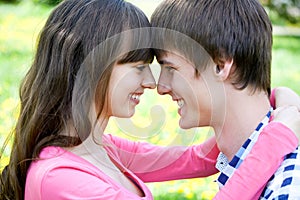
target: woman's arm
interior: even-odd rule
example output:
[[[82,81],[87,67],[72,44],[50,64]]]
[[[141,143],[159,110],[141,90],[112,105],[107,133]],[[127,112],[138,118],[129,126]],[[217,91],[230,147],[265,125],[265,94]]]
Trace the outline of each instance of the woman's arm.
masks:
[[[106,149],[118,157],[117,159],[121,161],[123,165],[137,175],[141,179],[146,182],[153,182],[171,180],[200,177],[205,177],[217,173],[215,167],[216,159],[219,153],[214,137],[201,144],[188,147],[180,146],[172,146],[166,147],[158,146],[144,142],[136,142],[130,141],[109,135],[104,136],[113,143],[115,147],[111,147],[107,146]]]

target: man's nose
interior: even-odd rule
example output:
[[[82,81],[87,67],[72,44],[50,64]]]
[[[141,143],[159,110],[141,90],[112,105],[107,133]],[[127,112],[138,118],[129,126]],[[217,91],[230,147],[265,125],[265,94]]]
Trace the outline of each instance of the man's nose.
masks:
[[[163,84],[163,83],[159,81],[157,86],[157,90],[160,95],[164,95],[169,93],[171,90],[169,86],[165,84]]]

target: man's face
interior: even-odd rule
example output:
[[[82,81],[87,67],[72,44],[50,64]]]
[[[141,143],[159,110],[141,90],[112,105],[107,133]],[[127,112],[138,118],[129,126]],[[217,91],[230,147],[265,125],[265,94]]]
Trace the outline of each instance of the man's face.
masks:
[[[193,64],[183,57],[178,54],[172,53],[167,52],[160,57],[158,61],[161,65],[161,71],[157,86],[158,93],[162,95],[167,94],[172,97],[173,101],[177,101],[179,107],[178,112],[181,117],[179,123],[180,127],[184,129],[195,127],[207,126],[211,125],[212,107],[212,103],[211,98],[210,89],[207,84],[208,83],[206,79],[211,80],[212,73],[209,66],[206,70],[204,70],[198,77],[195,73],[195,68]],[[205,73],[205,77],[201,75]]]

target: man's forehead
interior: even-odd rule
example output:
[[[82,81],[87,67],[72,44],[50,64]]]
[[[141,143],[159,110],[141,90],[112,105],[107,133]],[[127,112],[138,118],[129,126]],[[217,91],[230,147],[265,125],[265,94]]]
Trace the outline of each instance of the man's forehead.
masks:
[[[166,64],[171,64],[175,65],[179,63],[185,62],[189,62],[190,64],[190,61],[182,55],[180,53],[173,51],[175,52],[166,52],[157,57],[157,60],[159,64],[168,65]]]

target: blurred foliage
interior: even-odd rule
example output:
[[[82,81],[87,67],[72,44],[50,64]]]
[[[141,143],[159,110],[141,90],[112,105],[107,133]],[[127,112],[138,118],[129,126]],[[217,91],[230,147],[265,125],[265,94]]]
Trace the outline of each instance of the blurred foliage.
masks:
[[[54,6],[60,3],[62,0],[32,0],[34,3],[39,4],[51,6]]]
[[[20,2],[22,0],[0,0],[0,4],[3,3],[12,4],[16,4]]]
[[[262,3],[265,7],[269,9],[269,14],[273,22],[280,21],[283,19],[292,24],[299,24],[300,22],[300,1],[298,0],[261,0]]]
[[[51,6],[54,6],[58,4],[62,1],[64,0],[0,0],[0,5],[1,3],[6,4],[17,4],[21,2],[31,1],[36,4]]]

